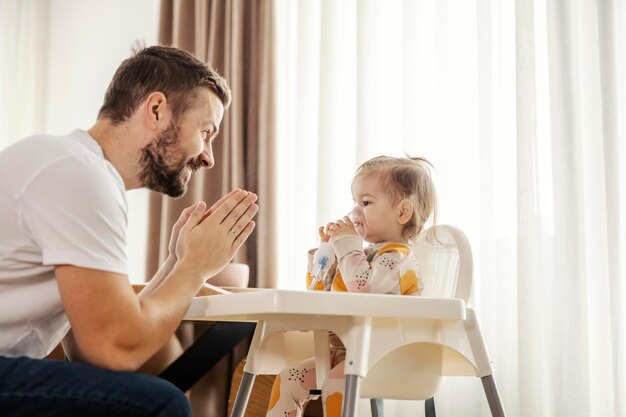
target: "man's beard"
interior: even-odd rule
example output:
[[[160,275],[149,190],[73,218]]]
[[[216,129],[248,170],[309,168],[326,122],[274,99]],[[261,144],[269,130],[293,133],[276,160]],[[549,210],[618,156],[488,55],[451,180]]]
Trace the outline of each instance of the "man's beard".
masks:
[[[141,170],[139,176],[140,180],[145,187],[154,191],[162,193],[175,198],[180,197],[186,193],[188,187],[184,177],[188,164],[193,166],[194,170],[198,169],[201,164],[198,158],[186,158],[182,151],[178,145],[178,127],[173,120],[171,125],[161,133],[157,140],[146,146],[142,151],[139,162]]]

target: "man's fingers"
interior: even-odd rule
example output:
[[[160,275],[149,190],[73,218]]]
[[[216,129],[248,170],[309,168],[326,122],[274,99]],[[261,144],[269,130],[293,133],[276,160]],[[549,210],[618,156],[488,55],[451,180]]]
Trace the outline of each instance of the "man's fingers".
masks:
[[[245,213],[247,213],[249,208],[256,206],[255,202],[257,198],[256,194],[250,193],[242,199],[226,214],[221,222],[222,225],[226,227],[228,231],[232,229],[239,219],[243,217]],[[230,200],[222,205],[215,213],[218,219],[222,218],[222,214],[221,210],[225,207],[230,205]]]
[[[241,245],[245,242],[255,228],[255,223],[254,221],[250,221],[246,226],[242,232],[236,237],[232,244],[233,251],[237,251]]]
[[[197,203],[193,205],[186,208],[182,211],[180,216],[178,220],[176,222],[174,226],[174,228],[178,228],[179,229],[186,223],[189,218],[190,215],[196,207]]]
[[[241,193],[247,193],[246,191],[239,189],[233,189],[227,194],[223,196],[209,208],[206,212],[203,217],[203,220],[207,217],[213,213],[226,201],[236,194]]]
[[[218,224],[222,224],[229,217],[231,213],[237,206],[243,202],[244,204],[251,205],[250,200],[255,199],[252,201],[256,200],[256,195],[243,190],[239,190],[227,198],[223,199],[223,200],[219,206],[215,205],[213,206],[211,211],[210,216],[213,217]]]
[[[252,205],[248,207],[246,211],[240,216],[229,230],[228,233],[234,241],[245,228],[258,211],[258,207],[256,204],[252,204]]]
[[[206,209],[206,205],[203,201],[199,201],[195,206],[192,206],[192,210],[190,210],[188,220],[182,228],[188,229],[194,227],[202,221],[202,217]]]

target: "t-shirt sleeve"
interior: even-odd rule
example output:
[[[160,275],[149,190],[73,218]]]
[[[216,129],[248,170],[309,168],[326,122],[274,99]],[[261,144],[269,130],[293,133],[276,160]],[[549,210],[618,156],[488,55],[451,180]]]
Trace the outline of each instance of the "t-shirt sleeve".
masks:
[[[79,158],[68,158],[52,163],[41,171],[24,189],[18,199],[21,224],[36,244],[42,249],[43,265],[55,265],[68,264],[81,267],[103,270],[127,275],[126,237],[127,209],[123,185],[108,169],[101,160],[83,157]]]

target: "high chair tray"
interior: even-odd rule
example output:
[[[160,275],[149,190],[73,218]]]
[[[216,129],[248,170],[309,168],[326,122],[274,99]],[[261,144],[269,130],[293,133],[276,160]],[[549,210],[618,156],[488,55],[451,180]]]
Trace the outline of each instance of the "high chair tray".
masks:
[[[198,297],[194,298],[184,318],[192,320],[231,321],[256,321],[283,315],[334,316],[397,317],[449,320],[465,320],[465,301],[458,299],[376,294],[364,294],[312,291],[283,290],[279,289],[229,289],[234,293]]]

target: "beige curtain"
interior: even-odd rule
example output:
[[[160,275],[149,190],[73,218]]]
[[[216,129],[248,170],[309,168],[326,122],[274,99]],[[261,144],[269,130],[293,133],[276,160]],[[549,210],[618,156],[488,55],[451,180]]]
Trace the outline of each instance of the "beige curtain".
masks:
[[[162,0],[159,39],[161,44],[176,46],[194,53],[198,58],[208,63],[227,79],[231,87],[233,98],[230,108],[226,111],[214,149],[216,164],[211,170],[195,174],[189,184],[189,192],[182,198],[176,200],[154,193],[150,196],[150,207],[147,275],[152,276],[166,256],[170,229],[183,208],[201,199],[211,204],[236,186],[258,193],[260,209],[256,219],[257,227],[245,246],[236,256],[235,261],[248,263],[251,268],[250,286],[275,287],[275,265],[273,261],[276,255],[275,228],[275,144],[274,60],[272,47],[274,34],[273,23],[273,8],[271,0],[250,1],[240,0]]]
[[[257,228],[236,256],[235,261],[247,263],[250,267],[250,286],[273,287],[276,281],[275,265],[276,253],[274,173],[275,160],[274,85],[274,66],[273,47],[274,29],[272,0],[161,0],[159,39],[161,44],[179,47],[193,53],[199,59],[208,63],[227,79],[232,89],[232,104],[225,114],[214,149],[216,163],[213,169],[195,174],[189,184],[189,192],[182,198],[176,200],[156,193],[150,195],[146,276],[152,276],[166,256],[170,230],[182,209],[199,200],[204,200],[209,206],[233,188],[240,187],[258,194],[260,210],[256,218]],[[230,358],[226,358],[192,390],[192,403],[195,416],[223,417],[226,413],[230,374],[248,347],[244,347]]]

